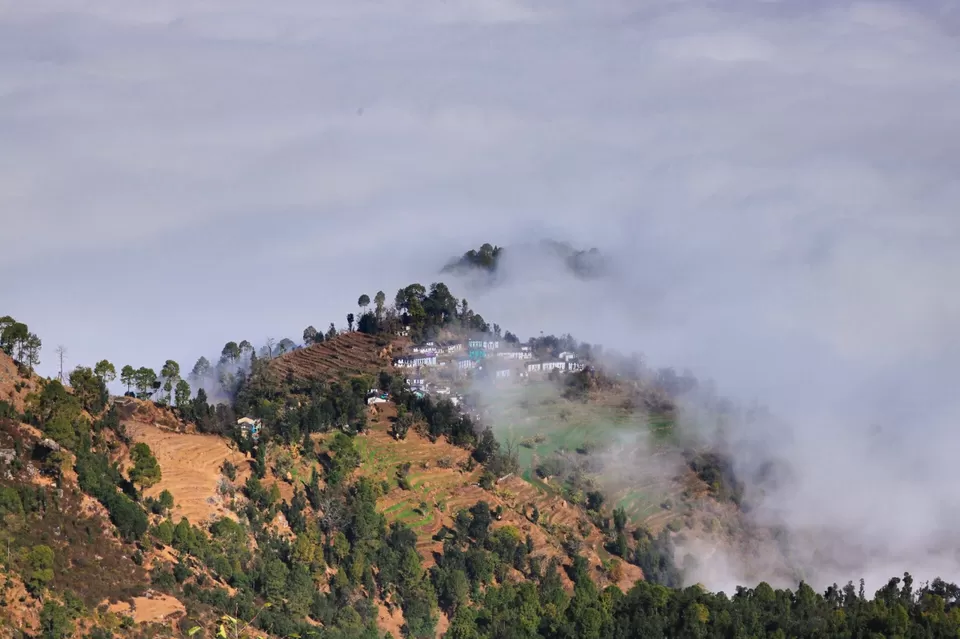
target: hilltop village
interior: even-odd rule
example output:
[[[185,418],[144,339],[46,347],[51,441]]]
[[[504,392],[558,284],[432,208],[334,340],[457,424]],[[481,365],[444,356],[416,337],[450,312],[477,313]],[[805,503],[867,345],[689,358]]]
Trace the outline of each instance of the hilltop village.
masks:
[[[583,371],[585,366],[577,352],[563,350],[553,357],[549,351],[537,350],[532,341],[522,344],[516,339],[510,341],[489,335],[477,335],[467,339],[442,342],[430,341],[408,347],[407,352],[392,359],[392,365],[410,374],[405,379],[408,386],[414,393],[447,396],[458,406],[463,396],[457,391],[470,381],[490,380],[501,383],[506,382],[521,383],[528,380],[542,380],[565,373]],[[380,398],[372,397],[371,404]]]
[[[721,452],[689,448],[675,433],[674,400],[697,386],[696,378],[667,369],[654,372],[605,352],[567,336],[539,336],[524,342],[476,314],[442,284],[402,288],[389,308],[382,293],[359,297],[360,321],[348,313],[346,330],[304,330],[304,347],[287,338],[255,349],[249,341],[227,342],[215,364],[202,357],[185,377],[172,359],[159,370],[101,361],[47,379],[35,373],[43,343],[22,321],[0,316],[0,535],[8,550],[0,566],[0,625],[3,637],[29,638],[318,637],[322,639],[631,639],[643,637],[955,637],[960,629],[960,587],[937,580],[914,589],[910,575],[893,579],[871,599],[851,584],[818,594],[802,583],[795,593],[761,584],[730,597],[685,584],[696,557],[675,561],[681,544],[710,535],[735,536],[744,487]],[[652,460],[663,453],[685,462],[666,474]],[[476,407],[474,398],[495,388],[498,407]],[[123,397],[111,395],[107,386],[116,379],[128,389]],[[610,466],[609,448],[629,463]]]

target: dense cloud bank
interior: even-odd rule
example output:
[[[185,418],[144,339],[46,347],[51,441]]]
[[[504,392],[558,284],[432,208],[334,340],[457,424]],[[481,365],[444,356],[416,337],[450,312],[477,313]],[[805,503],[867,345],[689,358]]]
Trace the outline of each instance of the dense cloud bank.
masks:
[[[956,10],[947,2],[537,2],[227,2],[45,2],[7,4],[0,14],[0,137],[0,209],[7,241],[0,255],[0,300],[49,344],[66,343],[76,364],[101,359],[154,367],[171,357],[187,363],[227,340],[297,337],[305,325],[343,324],[358,295],[431,278],[447,257],[486,241],[515,246],[549,236],[604,250],[611,272],[600,281],[583,281],[509,255],[501,287],[467,294],[474,309],[521,335],[554,332],[645,354],[653,365],[689,366],[739,400],[765,402],[793,429],[790,439],[751,427],[740,434],[744,451],[762,441],[790,460],[800,479],[789,494],[776,495],[767,514],[801,532],[825,527],[837,543],[826,550],[850,563],[837,578],[934,566],[949,579],[960,577],[954,561],[935,557],[960,505],[948,469],[957,452],[955,385],[960,376],[960,298],[952,293],[960,267],[958,199],[960,64]],[[40,369],[53,370],[48,352]]]

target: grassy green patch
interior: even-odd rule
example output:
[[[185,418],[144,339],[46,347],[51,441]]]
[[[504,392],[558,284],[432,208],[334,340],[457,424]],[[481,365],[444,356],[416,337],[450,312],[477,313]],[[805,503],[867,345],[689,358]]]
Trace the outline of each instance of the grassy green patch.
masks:
[[[658,416],[647,420],[614,404],[572,402],[559,396],[550,385],[544,384],[508,391],[493,411],[492,421],[496,426],[495,433],[501,441],[511,441],[519,445],[518,456],[522,468],[533,468],[537,457],[543,458],[562,450],[573,452],[585,444],[603,447],[622,440],[623,435],[642,435],[649,430],[657,441],[670,439],[673,432],[673,421],[671,416]]]
[[[419,511],[419,502],[402,501],[380,512],[389,520],[394,521],[404,522],[409,525],[411,522],[416,521],[426,516],[433,517],[428,506],[426,513]]]
[[[383,510],[382,513],[386,515],[392,514],[402,510],[410,506],[409,502],[399,502]]]
[[[434,520],[433,513],[428,512],[423,518],[419,520],[409,524],[410,528],[415,530],[421,528],[428,526],[432,524]]]
[[[536,475],[536,474],[533,470],[528,468],[529,469],[524,470],[521,475],[523,479],[531,484],[540,491],[549,495],[553,495],[558,492],[555,488],[546,483]]]
[[[657,443],[672,443],[675,432],[675,421],[673,415],[661,414],[656,414],[649,417],[648,424],[652,438]]]
[[[669,446],[675,442],[676,432],[674,414],[660,413],[648,416],[628,410],[616,395],[599,402],[584,403],[565,400],[548,384],[529,386],[508,391],[493,410],[492,423],[496,425],[495,432],[500,441],[516,444],[523,478],[542,492],[552,495],[558,493],[559,487],[543,482],[532,471],[538,462],[560,451],[575,455],[577,450],[585,447],[600,450],[611,446],[624,448],[629,452],[632,448],[645,449],[648,443],[654,447]],[[623,507],[634,521],[640,521],[662,511],[660,505],[670,492],[666,480],[662,485],[657,483],[636,487],[612,500],[617,505]]]
[[[664,490],[665,487],[651,486],[629,490],[615,501],[616,507],[622,507],[633,521],[642,522],[652,516],[664,512],[662,505],[668,499],[672,501],[675,509],[679,507],[679,493]]]

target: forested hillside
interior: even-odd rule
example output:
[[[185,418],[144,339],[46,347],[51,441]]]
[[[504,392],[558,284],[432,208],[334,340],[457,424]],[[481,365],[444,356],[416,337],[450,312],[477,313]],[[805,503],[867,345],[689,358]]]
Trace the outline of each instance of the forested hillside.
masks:
[[[687,448],[675,437],[673,398],[697,384],[694,378],[665,371],[641,375],[623,360],[565,336],[521,340],[484,319],[440,284],[406,286],[388,306],[385,294],[361,295],[344,328],[305,329],[301,345],[287,338],[256,348],[248,341],[228,342],[214,362],[202,356],[187,375],[170,359],[159,368],[114,364],[105,360],[47,379],[35,375],[42,344],[24,323],[0,317],[0,528],[5,546],[0,611],[5,636],[63,638],[248,636],[350,638],[409,637],[490,638],[805,637],[956,637],[960,631],[960,588],[948,583],[914,584],[909,575],[894,579],[871,596],[851,583],[819,593],[802,583],[792,590],[775,590],[763,582],[718,595],[687,583],[674,546],[678,538],[714,517],[707,508],[737,510],[743,498],[741,483],[718,451]],[[639,432],[654,442],[653,453],[672,450],[684,460],[685,472],[654,490],[639,477],[621,474],[620,484],[605,483],[595,451],[607,445],[606,429]],[[398,355],[436,356],[432,349],[446,352],[428,372],[407,366]],[[482,398],[495,392],[516,396],[491,408]],[[523,362],[559,364],[549,374]],[[118,398],[107,390],[117,380],[127,392]],[[486,357],[465,355],[491,343]]]

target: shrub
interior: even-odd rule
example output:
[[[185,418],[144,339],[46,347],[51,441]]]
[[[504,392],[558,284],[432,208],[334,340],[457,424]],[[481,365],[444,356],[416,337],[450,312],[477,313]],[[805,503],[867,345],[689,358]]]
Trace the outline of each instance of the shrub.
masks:
[[[8,514],[21,517],[24,513],[24,508],[19,493],[15,488],[4,486],[0,488],[0,517]]]
[[[235,481],[237,476],[237,471],[236,466],[229,461],[230,460],[225,460],[221,466],[221,472],[227,479],[231,481]]]
[[[26,560],[30,571],[27,578],[26,585],[32,594],[39,594],[54,578],[54,552],[49,546],[43,545],[36,545],[27,554]]]
[[[151,486],[159,482],[162,476],[161,469],[157,460],[147,444],[141,442],[134,445],[130,453],[130,457],[134,462],[133,468],[129,471],[130,481],[134,484],[139,484],[142,490]]]
[[[157,565],[151,572],[151,584],[161,589],[173,589],[176,585],[176,581],[172,572],[161,565]]]
[[[166,545],[172,545],[174,534],[174,526],[171,520],[167,519],[158,524],[153,530],[153,534],[157,539],[157,540]]]
[[[192,572],[188,566],[180,560],[173,566],[173,576],[178,584],[183,584],[192,574]]]
[[[288,452],[284,451],[278,455],[275,461],[273,471],[275,475],[278,479],[284,480],[294,467],[292,456]]]
[[[174,504],[174,498],[172,494],[167,490],[163,490],[158,497],[157,501],[163,511],[167,511],[173,508]]]
[[[163,515],[174,507],[174,502],[173,495],[168,490],[164,490],[160,494],[157,499],[148,499],[146,502],[152,513],[158,515]]]
[[[0,419],[16,419],[19,417],[16,410],[14,408],[10,403],[4,400],[0,400]]]
[[[73,626],[67,608],[53,601],[47,601],[42,608],[40,615],[40,636],[43,639],[64,639],[73,633]]]
[[[229,481],[225,477],[221,477],[217,487],[218,492],[221,496],[230,497],[232,498],[236,493],[236,487]]]
[[[494,475],[488,471],[484,471],[479,479],[479,483],[481,487],[485,490],[491,490],[493,487],[496,479]]]

